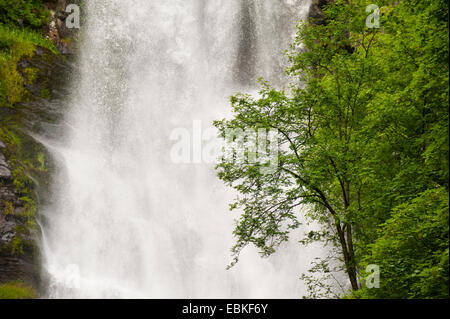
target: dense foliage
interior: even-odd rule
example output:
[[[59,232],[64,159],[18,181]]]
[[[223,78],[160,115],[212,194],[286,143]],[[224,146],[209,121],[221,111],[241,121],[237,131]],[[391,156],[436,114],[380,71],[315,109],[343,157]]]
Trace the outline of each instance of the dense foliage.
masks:
[[[42,27],[48,22],[49,18],[49,12],[44,9],[43,2],[42,0],[0,0],[0,23],[7,25],[18,25],[26,27],[37,29]]]
[[[333,243],[339,250],[339,259],[350,282],[351,297],[364,298],[448,298],[448,184],[449,178],[448,101],[448,3],[443,0],[406,0],[393,4],[389,1],[351,1],[337,0],[323,8],[325,23],[306,22],[299,25],[298,37],[290,53],[291,67],[287,70],[292,82],[289,90],[277,90],[264,83],[258,99],[239,93],[231,99],[234,115],[232,119],[214,122],[224,137],[228,129],[264,128],[278,130],[281,147],[275,172],[263,173],[260,169],[268,162],[237,162],[225,157],[217,167],[219,177],[239,192],[239,197],[230,207],[243,210],[234,232],[238,242],[232,249],[236,263],[242,249],[248,244],[253,244],[260,249],[263,256],[272,254],[278,245],[288,239],[290,231],[299,226],[298,215],[307,210],[306,216],[323,224],[322,232],[310,232],[304,242],[319,240]],[[364,285],[365,267],[369,264],[377,264],[381,270],[380,289],[370,289]],[[381,9],[381,28],[368,28],[366,24],[366,6],[376,2]],[[327,260],[321,269],[329,271]]]

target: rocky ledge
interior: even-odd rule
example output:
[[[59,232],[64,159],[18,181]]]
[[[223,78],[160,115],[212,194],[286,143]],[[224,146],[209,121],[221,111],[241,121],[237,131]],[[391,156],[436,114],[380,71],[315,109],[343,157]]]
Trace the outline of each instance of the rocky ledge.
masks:
[[[39,208],[49,200],[49,188],[53,167],[52,160],[45,148],[33,137],[38,136],[50,137],[58,132],[60,118],[65,111],[65,101],[70,93],[68,89],[68,79],[75,69],[74,59],[76,51],[77,30],[67,29],[64,22],[68,14],[65,10],[68,0],[57,0],[46,3],[51,16],[51,21],[45,33],[47,37],[52,39],[59,52],[57,54],[41,47],[36,47],[34,54],[19,61],[16,68],[23,80],[24,98],[12,106],[0,106],[0,285],[13,282],[22,282],[39,291],[41,286],[40,273],[40,229],[37,222],[39,218]],[[81,1],[70,1],[70,3],[78,3]]]

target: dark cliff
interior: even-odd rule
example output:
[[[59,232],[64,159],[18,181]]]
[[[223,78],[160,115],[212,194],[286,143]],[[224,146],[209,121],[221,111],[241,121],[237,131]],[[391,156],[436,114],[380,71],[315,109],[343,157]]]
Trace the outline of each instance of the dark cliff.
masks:
[[[64,20],[69,15],[65,11],[67,0],[43,2],[43,9],[48,16],[47,24],[40,31],[42,35],[53,42],[53,50],[37,45],[27,43],[22,44],[18,38],[14,39],[10,48],[6,48],[8,37],[5,31],[16,30],[4,24],[0,34],[0,49],[8,50],[9,59],[0,63],[0,179],[0,285],[16,285],[29,287],[33,291],[40,291],[40,246],[39,207],[49,200],[49,186],[51,182],[52,160],[43,145],[36,140],[35,136],[46,136],[57,129],[59,120],[64,112],[64,101],[68,94],[68,76],[73,72],[78,30],[67,28]],[[23,27],[23,19],[17,19],[18,31]],[[78,4],[81,1],[71,1]]]

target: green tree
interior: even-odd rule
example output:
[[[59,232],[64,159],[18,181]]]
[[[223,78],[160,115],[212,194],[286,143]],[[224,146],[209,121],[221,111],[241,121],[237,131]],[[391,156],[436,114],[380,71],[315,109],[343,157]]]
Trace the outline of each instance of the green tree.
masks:
[[[369,246],[371,254],[366,256],[361,265],[375,264],[379,266],[381,274],[379,289],[363,289],[354,294],[358,297],[373,298],[448,298],[449,284],[449,231],[448,227],[449,221],[449,204],[448,193],[443,187],[426,191],[410,202],[402,204],[394,209],[391,217],[382,225],[379,231],[380,237]]]
[[[448,9],[444,1],[434,0],[421,1],[409,0],[392,6],[378,0],[381,11],[381,29],[367,28],[365,7],[373,1],[335,1],[324,9],[325,23],[318,25],[310,21],[300,25],[297,39],[290,54],[291,66],[287,71],[292,80],[289,90],[277,90],[264,83],[258,99],[240,93],[231,98],[233,119],[214,122],[224,138],[229,129],[261,128],[278,130],[280,147],[277,170],[264,174],[260,168],[269,165],[264,161],[234,162],[232,158],[224,158],[217,167],[219,178],[238,191],[240,195],[230,208],[243,210],[234,232],[238,242],[232,249],[236,263],[242,249],[250,243],[259,248],[263,256],[270,255],[281,242],[288,240],[289,232],[298,226],[299,205],[308,208],[308,216],[322,223],[324,231],[310,235],[310,239],[324,239],[337,245],[341,252],[341,260],[353,290],[359,289],[358,275],[362,261],[370,252],[371,244],[384,235],[378,231],[379,226],[387,221],[396,207],[412,200],[428,189],[443,187],[448,194],[448,27],[446,20]]]

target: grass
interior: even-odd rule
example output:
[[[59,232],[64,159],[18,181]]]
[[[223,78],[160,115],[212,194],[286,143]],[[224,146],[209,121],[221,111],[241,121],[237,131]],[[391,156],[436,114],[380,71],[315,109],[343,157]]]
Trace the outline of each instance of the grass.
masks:
[[[21,282],[10,282],[12,283],[8,283],[1,285],[0,286],[0,299],[31,299],[36,298],[36,294],[35,290],[31,287]]]
[[[24,28],[17,27],[13,27],[0,24],[0,56],[7,57],[11,50],[16,44],[20,44],[28,46],[40,46],[48,49],[57,55],[57,50],[53,42],[49,39],[43,36],[40,32]]]

